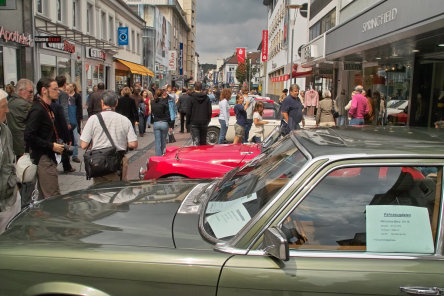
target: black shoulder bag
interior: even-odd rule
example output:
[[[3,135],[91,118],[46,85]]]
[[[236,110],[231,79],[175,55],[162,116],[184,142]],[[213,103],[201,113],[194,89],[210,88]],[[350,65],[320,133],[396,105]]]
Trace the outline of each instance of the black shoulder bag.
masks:
[[[112,145],[112,147],[90,150],[85,151],[84,155],[84,159],[86,175],[87,181],[91,178],[97,177],[101,177],[115,172],[120,171],[120,179],[122,179],[121,169],[122,165],[123,151],[118,151],[110,135],[108,130],[105,125],[101,113],[96,114],[103,129],[105,133]]]

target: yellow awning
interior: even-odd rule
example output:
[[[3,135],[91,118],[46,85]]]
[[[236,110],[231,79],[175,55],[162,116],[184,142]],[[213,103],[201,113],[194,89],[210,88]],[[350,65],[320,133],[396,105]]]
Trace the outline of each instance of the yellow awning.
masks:
[[[150,76],[154,77],[155,76],[153,72],[147,68],[142,65],[119,59],[116,59],[117,62],[119,62],[129,68],[130,72],[134,74],[139,74],[145,76]]]

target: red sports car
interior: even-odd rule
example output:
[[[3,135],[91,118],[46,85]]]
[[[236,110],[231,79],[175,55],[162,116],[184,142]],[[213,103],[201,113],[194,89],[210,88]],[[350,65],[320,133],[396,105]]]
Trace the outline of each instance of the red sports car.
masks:
[[[141,168],[139,172],[140,179],[177,178],[215,178],[222,177],[226,173],[234,168],[243,166],[247,162],[251,160],[277,142],[280,137],[280,130],[277,126],[261,144],[233,144],[192,146],[182,147],[167,147],[165,155],[150,157],[145,168]]]
[[[211,145],[180,147],[168,147],[164,156],[154,156],[149,158],[146,171],[142,168],[139,175],[144,179],[173,178],[214,178],[221,177],[227,172],[236,167],[242,166],[257,155],[261,153],[262,144],[228,144],[224,145]]]

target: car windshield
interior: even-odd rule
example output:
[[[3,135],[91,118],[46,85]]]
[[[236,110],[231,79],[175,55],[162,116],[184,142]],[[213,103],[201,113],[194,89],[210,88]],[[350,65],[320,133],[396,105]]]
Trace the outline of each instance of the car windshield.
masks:
[[[227,240],[235,235],[269,202],[275,197],[282,187],[283,187],[289,182],[291,178],[297,174],[307,161],[307,158],[298,149],[291,136],[287,136],[276,143],[263,153],[259,155],[240,169],[235,169],[226,174],[216,187],[206,206],[202,216],[203,221],[204,231],[212,238],[218,240]]]

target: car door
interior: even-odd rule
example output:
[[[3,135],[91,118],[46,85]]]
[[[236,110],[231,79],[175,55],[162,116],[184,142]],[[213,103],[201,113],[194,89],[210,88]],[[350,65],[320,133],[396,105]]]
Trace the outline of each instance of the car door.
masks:
[[[440,218],[442,206],[442,165],[431,165],[428,160],[426,165],[398,165],[348,166],[332,170],[324,178],[315,179],[308,187],[313,186],[311,190],[304,191],[294,201],[286,215],[281,215],[277,224],[284,234],[290,249],[288,262],[260,254],[261,247],[247,255],[235,255],[224,266],[218,288],[218,295],[395,295],[439,295],[444,287],[444,260],[441,249]]]

